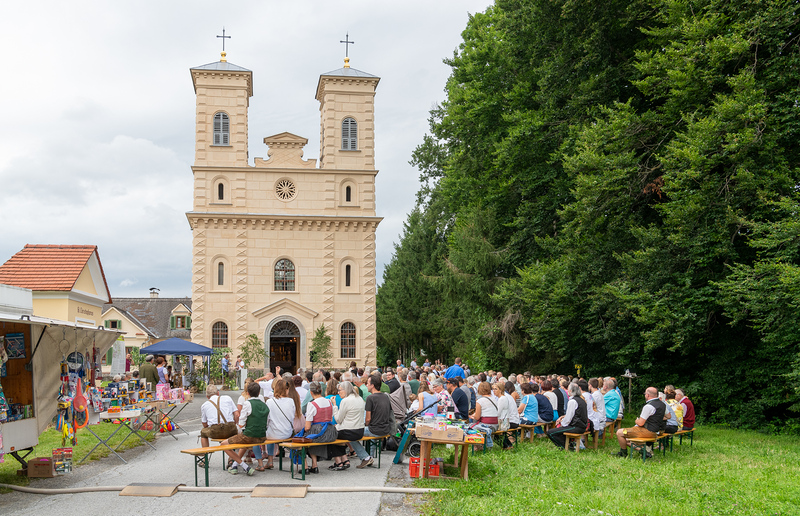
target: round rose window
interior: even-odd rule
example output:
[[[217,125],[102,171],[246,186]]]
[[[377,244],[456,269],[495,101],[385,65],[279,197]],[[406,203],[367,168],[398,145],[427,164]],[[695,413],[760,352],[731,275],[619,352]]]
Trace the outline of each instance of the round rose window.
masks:
[[[286,179],[282,179],[277,182],[276,187],[276,194],[279,199],[286,201],[290,200],[294,198],[296,194],[296,189],[295,184],[290,180]]]

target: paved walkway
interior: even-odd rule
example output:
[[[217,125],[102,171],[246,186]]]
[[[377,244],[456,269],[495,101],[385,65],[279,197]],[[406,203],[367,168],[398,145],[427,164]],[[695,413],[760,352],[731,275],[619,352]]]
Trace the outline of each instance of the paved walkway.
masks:
[[[122,497],[115,492],[75,494],[48,496],[14,492],[0,495],[0,514],[44,514],[85,516],[134,513],[143,514],[157,514],[167,510],[170,515],[189,515],[230,508],[245,514],[255,514],[255,510],[283,508],[308,514],[326,514],[334,506],[352,516],[377,514],[381,501],[381,493],[310,493],[303,499],[252,498],[245,493],[177,493],[170,498]],[[183,449],[198,447],[199,423],[199,407],[206,398],[197,396],[194,402],[185,409],[178,421],[191,435],[180,433],[177,440],[165,435],[159,435],[154,444],[155,451],[144,445],[127,451],[122,455],[129,464],[123,464],[113,455],[74,469],[73,473],[56,478],[32,480],[30,487],[42,488],[64,488],[111,485],[125,485],[138,482],[161,483],[182,483],[188,486],[194,486],[193,458],[179,452]],[[330,462],[321,462],[320,474],[306,476],[306,483],[313,486],[384,486],[394,453],[385,452],[382,457],[382,468],[372,467],[359,470],[354,466],[342,473],[326,469]],[[252,477],[242,474],[232,475],[222,470],[220,453],[212,455],[209,485],[220,486],[250,487],[260,484],[298,484],[301,480],[292,480],[287,467],[288,459],[284,460],[284,471],[273,470],[255,473]]]

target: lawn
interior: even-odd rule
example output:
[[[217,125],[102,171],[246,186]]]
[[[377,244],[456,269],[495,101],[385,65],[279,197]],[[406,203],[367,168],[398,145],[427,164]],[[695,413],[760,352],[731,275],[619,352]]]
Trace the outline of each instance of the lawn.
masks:
[[[611,441],[596,451],[590,449],[567,453],[547,440],[519,444],[515,450],[503,452],[498,449],[469,457],[469,482],[457,480],[416,480],[418,487],[445,487],[449,490],[431,497],[424,507],[424,514],[558,516],[604,514],[616,516],[773,515],[800,515],[800,441],[796,437],[763,435],[755,432],[699,425],[692,447],[686,438],[682,447],[675,443],[675,451],[646,461],[622,459],[611,456],[620,449]],[[433,455],[452,463],[452,450],[435,446]],[[457,477],[458,472],[450,466],[445,473]]]
[[[50,456],[53,448],[61,448],[61,432],[51,427],[39,436],[39,445],[35,447],[33,453],[27,458]],[[17,476],[16,472],[21,466],[14,458],[6,454],[4,463],[0,465],[0,483],[20,485],[29,485],[28,477]],[[78,434],[78,444],[73,447],[73,468],[78,467],[77,462],[83,458],[98,442],[86,429],[79,429]],[[92,430],[105,439],[120,426],[110,423],[101,423],[92,426]],[[101,444],[84,463],[109,455],[109,451]],[[137,446],[141,441],[135,436],[131,436],[125,442],[118,452]],[[113,447],[122,441],[127,432],[124,428],[108,443]],[[0,492],[7,492],[7,490],[0,490]]]

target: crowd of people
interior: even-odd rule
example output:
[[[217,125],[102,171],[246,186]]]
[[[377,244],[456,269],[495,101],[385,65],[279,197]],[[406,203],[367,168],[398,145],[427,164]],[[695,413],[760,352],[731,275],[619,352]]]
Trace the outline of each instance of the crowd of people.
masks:
[[[533,375],[529,372],[505,375],[500,371],[487,371],[474,374],[457,357],[452,365],[412,360],[407,368],[399,359],[395,366],[381,370],[369,367],[359,368],[354,361],[343,371],[298,371],[294,375],[279,368],[257,379],[248,378],[237,404],[229,396],[220,396],[216,386],[210,385],[205,393],[209,400],[202,405],[203,446],[208,446],[209,428],[232,421],[236,426],[225,443],[253,445],[252,449],[229,451],[229,473],[263,471],[272,468],[278,446],[264,445],[265,441],[282,440],[301,435],[316,443],[307,449],[311,463],[302,465],[308,473],[319,473],[319,460],[330,460],[329,470],[344,471],[350,467],[350,459],[357,456],[359,469],[371,466],[374,460],[359,441],[365,436],[385,436],[394,432],[396,423],[411,413],[426,416],[445,414],[450,418],[466,420],[485,435],[485,446],[494,447],[493,432],[541,423],[551,423],[552,428],[546,432],[536,427],[535,434],[563,448],[567,432],[603,431],[608,423],[620,419],[625,406],[616,378],[575,378],[565,375]],[[656,388],[648,388],[645,394],[646,403],[634,427],[620,430],[617,434],[620,444],[620,456],[627,455],[627,439],[694,428],[694,406],[682,391],[668,384],[660,394]],[[505,449],[513,446],[513,433],[505,433],[501,445]],[[326,444],[338,439],[348,441],[345,445]]]

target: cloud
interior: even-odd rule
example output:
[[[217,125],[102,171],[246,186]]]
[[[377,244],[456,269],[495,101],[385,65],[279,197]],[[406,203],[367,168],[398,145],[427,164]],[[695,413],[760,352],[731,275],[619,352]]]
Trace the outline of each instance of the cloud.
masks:
[[[137,284],[138,282],[137,280],[129,279],[128,280],[127,278],[122,281],[119,284],[120,287],[129,287]]]

